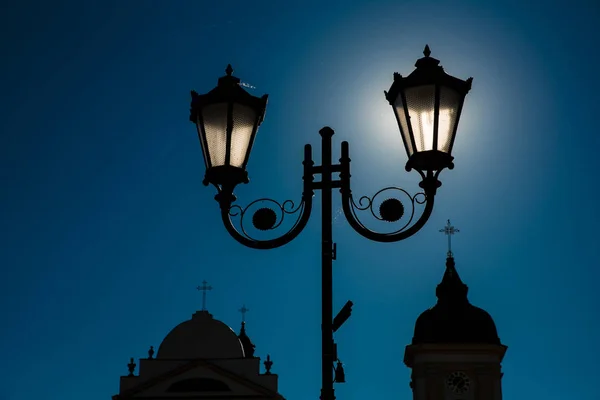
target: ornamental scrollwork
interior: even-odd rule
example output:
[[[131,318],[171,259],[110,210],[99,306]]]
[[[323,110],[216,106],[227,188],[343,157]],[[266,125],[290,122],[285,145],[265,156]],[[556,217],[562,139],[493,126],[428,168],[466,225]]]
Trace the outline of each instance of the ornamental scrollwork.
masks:
[[[294,216],[292,226],[287,232],[279,236],[283,236],[295,230],[300,223],[306,210],[306,203],[303,199],[297,204],[292,200],[286,200],[281,203],[275,200],[268,198],[261,198],[251,202],[245,207],[235,204],[231,205],[228,212],[229,217],[237,221],[237,231],[251,241],[261,242],[262,240],[254,237],[249,231],[248,223],[250,222],[254,228],[260,231],[273,231],[281,227],[288,216]]]
[[[400,221],[403,223],[396,230],[384,235],[391,235],[403,232],[413,224],[418,206],[427,203],[428,197],[425,192],[419,192],[413,195],[404,189],[394,186],[390,186],[378,191],[372,196],[361,196],[357,202],[351,193],[348,200],[350,212],[353,220],[364,229],[368,229],[359,216],[360,212],[365,211],[370,213],[372,217],[379,221],[393,223]],[[380,198],[387,193],[388,197],[380,201]],[[389,194],[391,191],[395,191],[394,195]]]

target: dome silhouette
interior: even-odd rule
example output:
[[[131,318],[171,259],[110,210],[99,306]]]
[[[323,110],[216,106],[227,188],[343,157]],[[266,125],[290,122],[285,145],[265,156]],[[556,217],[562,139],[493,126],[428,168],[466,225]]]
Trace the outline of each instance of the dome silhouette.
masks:
[[[198,311],[193,315],[191,319],[180,324],[171,330],[162,342],[158,350],[157,359],[212,359],[235,358],[244,358],[244,352],[243,347],[236,333],[228,326],[224,323],[215,319],[208,311]]]
[[[423,312],[418,318],[416,322],[412,344],[457,343],[500,344],[495,323],[489,313],[484,310],[469,303],[467,296],[468,288],[461,280],[456,270],[453,257],[448,257],[446,263],[446,270],[441,283],[437,286],[436,293],[438,301],[435,306]]]

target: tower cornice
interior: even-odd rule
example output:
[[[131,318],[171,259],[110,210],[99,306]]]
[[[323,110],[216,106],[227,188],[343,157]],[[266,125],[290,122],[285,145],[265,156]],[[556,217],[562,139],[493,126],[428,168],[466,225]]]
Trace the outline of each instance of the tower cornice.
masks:
[[[470,358],[474,361],[492,356],[497,359],[497,362],[501,362],[508,348],[507,346],[500,344],[439,344],[424,344],[408,345],[405,349],[404,362],[408,367],[412,368],[420,361],[427,362],[430,356],[435,358],[436,360],[440,360],[440,356],[445,356],[450,360],[457,356]]]

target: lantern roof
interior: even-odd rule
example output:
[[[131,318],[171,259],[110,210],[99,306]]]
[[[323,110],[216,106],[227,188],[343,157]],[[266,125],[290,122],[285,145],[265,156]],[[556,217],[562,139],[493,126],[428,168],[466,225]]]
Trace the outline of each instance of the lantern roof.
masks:
[[[423,52],[424,56],[416,61],[415,65],[416,69],[406,77],[402,77],[402,75],[396,72],[394,74],[394,80],[389,92],[385,92],[386,99],[393,105],[396,100],[399,93],[405,88],[426,85],[441,85],[450,87],[465,95],[471,88],[473,78],[470,78],[465,81],[447,74],[440,64],[440,60],[430,57],[431,51],[427,44]]]
[[[261,97],[254,96],[241,87],[240,79],[232,75],[234,71],[230,63],[225,69],[226,75],[219,78],[217,86],[205,94],[199,94],[195,91],[191,91],[192,99],[192,108],[190,114],[190,121],[195,123],[196,119],[197,111],[207,104],[224,103],[240,103],[254,108],[260,111],[259,113],[258,126],[263,122],[268,96],[266,94]]]

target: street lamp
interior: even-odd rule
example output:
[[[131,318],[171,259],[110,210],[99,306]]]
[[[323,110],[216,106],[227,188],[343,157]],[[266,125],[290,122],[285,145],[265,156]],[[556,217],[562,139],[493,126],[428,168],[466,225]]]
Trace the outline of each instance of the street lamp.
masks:
[[[205,185],[209,183],[233,190],[236,185],[243,182],[248,183],[246,167],[256,132],[264,117],[267,101],[267,94],[260,98],[254,97],[239,86],[240,80],[232,76],[233,68],[228,64],[226,71],[227,75],[219,79],[217,87],[202,96],[192,91],[191,117],[197,128],[206,166]]]
[[[388,93],[384,92],[394,111],[409,160],[406,166],[407,172],[414,168],[418,171],[431,170],[440,170],[444,168],[453,169],[451,153],[465,96],[471,88],[472,78],[464,81],[447,74],[439,64],[440,60],[430,57],[431,52],[428,45],[423,52],[425,56],[416,62],[417,69],[406,78],[397,73],[394,74],[394,81]]]
[[[321,400],[335,400],[333,385],[335,378],[343,375],[332,333],[349,317],[352,303],[348,302],[334,326],[332,307],[332,262],[336,257],[336,247],[332,239],[332,189],[340,189],[344,215],[356,232],[369,239],[381,242],[395,242],[408,238],[420,230],[429,218],[433,209],[435,193],[442,184],[438,179],[441,170],[454,167],[451,154],[464,99],[471,87],[472,78],[464,81],[446,74],[436,59],[430,57],[430,48],[425,46],[424,57],[415,62],[416,69],[405,78],[395,72],[392,87],[385,94],[394,111],[408,158],[406,170],[416,170],[422,178],[419,186],[424,190],[413,195],[399,187],[388,187],[377,192],[371,197],[363,196],[356,203],[350,187],[350,163],[348,142],[342,142],[340,164],[332,164],[332,138],[334,131],[328,126],[319,131],[322,138],[322,165],[314,166],[311,145],[305,144],[302,200],[297,207],[291,199],[281,203],[268,198],[257,199],[244,208],[235,204],[234,188],[239,184],[249,182],[246,167],[257,130],[264,117],[268,96],[256,97],[242,89],[239,79],[232,76],[233,69],[228,65],[225,76],[219,79],[218,86],[204,96],[192,91],[190,120],[196,124],[206,167],[204,185],[213,184],[217,190],[215,198],[220,206],[223,223],[232,237],[244,245],[256,249],[269,249],[282,246],[297,237],[306,225],[310,217],[315,189],[322,192],[322,377]],[[257,204],[266,202],[272,206],[258,208],[252,215],[252,224],[259,230],[267,231],[277,229],[288,215],[297,215],[292,228],[274,239],[262,240],[252,238],[245,226],[245,217]],[[392,222],[406,220],[395,232],[380,233],[367,228],[358,217],[358,211],[368,211],[378,220]],[[396,198],[387,198],[375,209],[375,198],[387,190],[395,190],[408,197],[410,211],[406,212],[405,205]],[[416,204],[425,204],[421,217],[415,218]],[[234,224],[232,218],[238,218],[239,231]],[[314,182],[315,175],[320,175],[321,181]],[[339,179],[334,179],[333,173],[339,173]],[[338,377],[338,383],[346,380]]]

